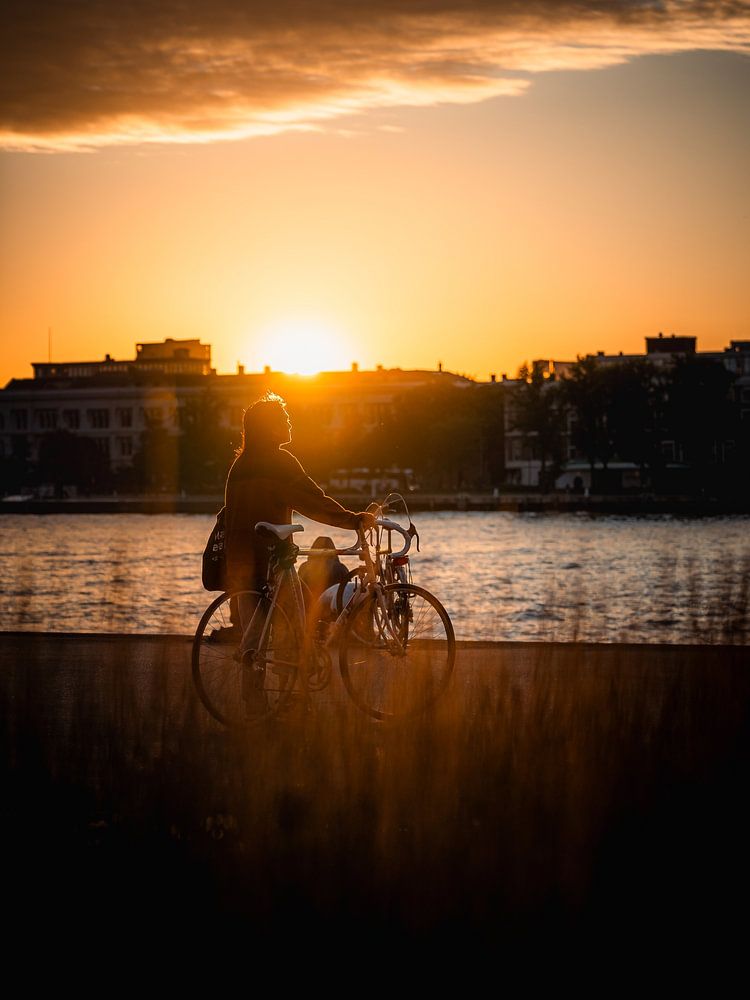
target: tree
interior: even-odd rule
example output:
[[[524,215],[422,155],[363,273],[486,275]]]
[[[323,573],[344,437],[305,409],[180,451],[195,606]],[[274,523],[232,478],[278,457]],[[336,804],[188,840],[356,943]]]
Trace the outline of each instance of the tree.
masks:
[[[11,439],[12,445],[11,454],[0,458],[0,495],[18,492],[28,485],[29,477],[29,446],[27,437],[18,435]]]
[[[606,410],[606,422],[608,438],[613,453],[622,461],[631,461],[639,466],[641,483],[647,482],[646,469],[653,475],[663,462],[661,446],[667,375],[646,360],[634,360],[612,365],[601,369],[599,376],[604,386],[603,399]]]
[[[589,463],[593,483],[596,462],[601,461],[605,468],[610,460],[612,448],[609,436],[607,417],[608,394],[600,365],[594,357],[579,357],[561,383],[563,400],[573,411],[573,421],[571,429],[571,439],[573,444],[585,457]]]
[[[473,488],[482,485],[486,466],[484,457],[488,450],[484,420],[487,409],[487,396],[481,387],[439,384],[420,387],[403,394],[378,427],[369,432],[361,442],[358,465],[375,461],[382,468],[393,466],[414,469],[416,480],[422,488],[447,491]]]
[[[543,362],[534,361],[530,368],[525,362],[518,371],[518,378],[521,383],[514,401],[514,428],[521,431],[535,443],[541,464],[539,485],[545,492],[554,481],[562,459],[562,446],[560,396],[558,384],[551,378],[545,376]]]
[[[181,429],[177,444],[178,479],[180,488],[190,493],[210,493],[221,492],[233,457],[229,430],[221,424],[221,403],[210,390],[186,402],[179,412]]]
[[[731,395],[733,378],[723,365],[711,360],[687,357],[678,359],[671,370],[665,412],[665,437],[675,441],[684,461],[692,467],[693,487],[705,492],[710,483],[715,485],[723,479],[724,447],[730,441],[734,443],[737,436],[736,417]]]
[[[76,435],[66,430],[57,430],[44,435],[40,443],[37,463],[34,472],[34,477],[39,484],[52,484],[58,497],[62,496],[66,486],[73,486],[85,492],[97,492],[107,490],[111,484],[111,476],[108,457],[104,452],[100,451],[95,439],[82,435]]]
[[[159,420],[149,420],[146,429],[141,433],[139,447],[133,458],[133,470],[136,483],[141,490],[173,493],[177,491],[179,478],[179,444],[177,436],[170,434]]]

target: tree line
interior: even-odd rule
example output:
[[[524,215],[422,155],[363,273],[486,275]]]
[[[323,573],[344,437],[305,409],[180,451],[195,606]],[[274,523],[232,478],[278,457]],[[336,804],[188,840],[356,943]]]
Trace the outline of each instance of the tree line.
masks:
[[[617,363],[602,363],[593,357],[580,358],[561,379],[550,379],[540,363],[522,366],[515,407],[515,425],[534,440],[542,466],[543,485],[550,486],[567,460],[573,456],[589,465],[593,488],[605,492],[614,479],[610,474],[612,463],[630,463],[639,470],[640,488],[647,491],[726,494],[733,491],[748,492],[747,468],[750,455],[750,419],[743,420],[739,390],[731,373],[718,362],[687,356],[659,366],[643,358]]]

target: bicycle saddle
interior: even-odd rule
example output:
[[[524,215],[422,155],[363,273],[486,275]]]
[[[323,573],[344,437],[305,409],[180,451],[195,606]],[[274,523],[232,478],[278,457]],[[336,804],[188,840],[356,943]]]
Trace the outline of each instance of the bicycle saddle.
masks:
[[[268,537],[272,536],[280,540],[287,540],[296,532],[305,530],[303,526],[298,524],[276,525],[266,522],[258,522],[255,526],[256,533],[263,537]]]

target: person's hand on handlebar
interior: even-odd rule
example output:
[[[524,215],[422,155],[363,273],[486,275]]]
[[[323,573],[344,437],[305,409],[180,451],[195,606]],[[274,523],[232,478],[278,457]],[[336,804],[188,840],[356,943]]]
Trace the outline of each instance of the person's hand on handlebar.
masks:
[[[375,526],[375,517],[370,511],[358,512],[359,526],[362,530],[372,530]]]

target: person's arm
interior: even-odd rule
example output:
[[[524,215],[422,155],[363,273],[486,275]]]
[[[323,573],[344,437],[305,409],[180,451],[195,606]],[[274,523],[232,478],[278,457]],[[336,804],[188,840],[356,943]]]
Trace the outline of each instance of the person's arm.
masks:
[[[289,502],[292,507],[301,514],[319,522],[346,529],[356,530],[363,521],[365,527],[372,527],[372,517],[364,512],[354,512],[347,509],[325,493],[306,473],[298,461],[287,453],[290,460]]]
[[[301,514],[319,522],[341,528],[357,530],[360,520],[360,515],[345,508],[335,500],[327,495],[310,477],[305,476],[294,479],[290,500],[293,508]]]

